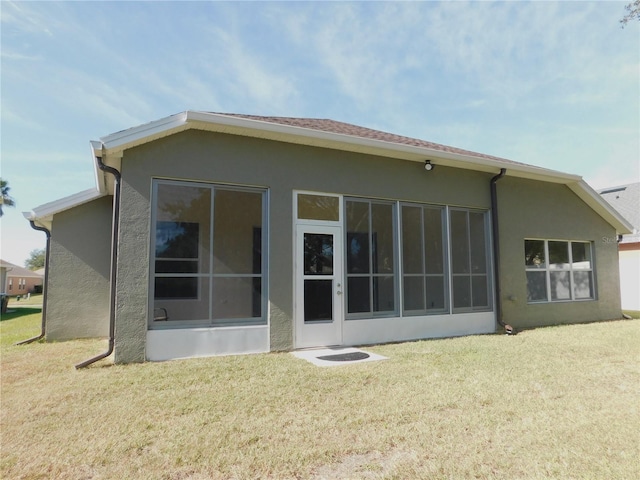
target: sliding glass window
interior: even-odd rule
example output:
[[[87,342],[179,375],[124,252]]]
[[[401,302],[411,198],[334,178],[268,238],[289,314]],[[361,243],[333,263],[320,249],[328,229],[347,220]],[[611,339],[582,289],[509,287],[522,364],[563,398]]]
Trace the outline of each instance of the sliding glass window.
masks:
[[[450,225],[451,273],[453,313],[468,311],[489,310],[491,306],[490,295],[491,290],[489,268],[487,216],[485,212],[452,208],[449,215]]]
[[[417,315],[443,313],[448,311],[446,271],[445,267],[446,263],[444,219],[444,208],[436,207],[404,204],[402,208],[401,224],[402,238],[403,294],[403,312],[408,315]]]
[[[347,318],[365,318],[375,316],[393,315],[397,312],[395,244],[395,205],[390,202],[354,199],[345,199],[346,236]]]
[[[154,327],[177,325],[241,325],[266,323],[264,287],[266,260],[263,255],[265,242],[265,190],[240,188],[183,182],[155,180],[153,187],[153,217],[152,264],[153,316],[150,323]]]

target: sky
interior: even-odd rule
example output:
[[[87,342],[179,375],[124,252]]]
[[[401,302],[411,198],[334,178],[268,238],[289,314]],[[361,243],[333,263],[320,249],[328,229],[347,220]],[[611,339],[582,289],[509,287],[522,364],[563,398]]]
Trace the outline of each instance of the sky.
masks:
[[[621,28],[625,2],[519,2],[147,2],[1,2],[1,63],[0,174],[9,184],[17,208],[5,208],[0,223],[0,259],[22,266],[32,250],[45,247],[45,234],[32,229],[21,213],[40,205],[96,186],[89,141],[186,110],[331,119],[453,146],[582,176],[594,189],[640,181],[640,21]]]

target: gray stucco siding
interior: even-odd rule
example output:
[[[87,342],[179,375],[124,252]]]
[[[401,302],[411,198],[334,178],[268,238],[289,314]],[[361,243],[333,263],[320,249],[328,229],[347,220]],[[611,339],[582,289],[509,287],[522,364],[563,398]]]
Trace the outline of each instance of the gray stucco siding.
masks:
[[[506,177],[498,182],[498,201],[501,257],[500,273],[502,289],[503,319],[517,328],[527,328],[549,325],[606,320],[620,317],[619,272],[617,266],[618,255],[615,230],[580,199],[566,185],[538,182],[510,177]],[[593,262],[596,296],[594,300],[540,303],[527,303],[527,285],[524,261],[524,239],[572,240],[593,242]]]
[[[152,178],[163,178],[213,183],[263,187],[269,190],[269,315],[271,350],[290,350],[293,346],[293,190],[305,190],[375,198],[464,206],[487,209],[490,205],[489,182],[492,175],[438,166],[431,172],[425,172],[423,164],[348,152],[276,142],[237,136],[190,130],[161,139],[126,151],[122,161],[121,171],[123,176],[119,249],[116,327],[116,363],[143,361],[145,338],[148,322],[149,252]]]
[[[145,361],[145,343],[149,314],[150,228],[152,179],[157,178],[268,188],[269,301],[270,350],[288,350],[293,348],[293,191],[300,190],[404,201],[490,209],[490,174],[440,166],[427,173],[421,163],[368,155],[195,130],[190,130],[160,139],[126,151],[121,165],[122,183],[116,322],[116,363]],[[519,328],[616,318],[620,313],[616,244],[602,239],[615,237],[615,230],[564,185],[530,181],[507,176],[498,182],[501,261],[500,270],[505,321]],[[589,301],[539,304],[528,304],[523,252],[525,238],[580,240],[592,242],[594,249],[594,270],[597,298]]]
[[[76,338],[101,337],[109,334],[109,291],[111,230],[112,216],[112,196],[106,196],[57,214],[53,218],[51,233],[50,260],[48,281],[46,339],[58,341]]]

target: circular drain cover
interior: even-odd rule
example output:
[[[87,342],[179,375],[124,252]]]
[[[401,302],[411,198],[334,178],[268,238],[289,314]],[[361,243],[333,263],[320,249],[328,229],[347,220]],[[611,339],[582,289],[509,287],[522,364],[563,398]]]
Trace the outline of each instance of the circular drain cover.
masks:
[[[342,362],[347,361],[354,361],[367,359],[370,355],[364,352],[349,352],[351,353],[346,353],[322,356],[316,357],[321,360]]]

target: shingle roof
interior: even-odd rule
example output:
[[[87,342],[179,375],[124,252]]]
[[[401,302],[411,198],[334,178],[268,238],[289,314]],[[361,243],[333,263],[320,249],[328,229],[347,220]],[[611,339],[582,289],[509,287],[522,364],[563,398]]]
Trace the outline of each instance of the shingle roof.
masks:
[[[602,189],[598,191],[603,198],[634,227],[635,232],[630,235],[625,235],[623,239],[624,243],[640,241],[640,182]]]
[[[8,273],[8,277],[34,277],[41,278],[44,276],[41,274],[36,272],[11,263],[3,260],[0,260],[1,266],[10,269]]]
[[[503,158],[422,140],[390,133],[329,119],[265,116],[251,115],[231,113],[211,112],[217,115],[221,115],[303,128],[320,131],[382,141],[397,144],[428,148],[433,150],[494,160],[519,165],[528,165],[523,163],[510,160]]]

